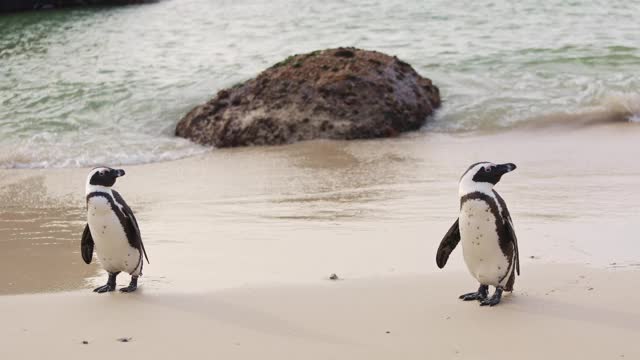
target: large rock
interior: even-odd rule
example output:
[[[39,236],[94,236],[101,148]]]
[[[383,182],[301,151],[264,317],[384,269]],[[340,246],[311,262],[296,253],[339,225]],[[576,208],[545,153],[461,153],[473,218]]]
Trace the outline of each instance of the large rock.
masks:
[[[421,76],[408,64],[396,58],[378,52],[347,48],[339,48],[292,56],[264,71],[255,78],[234,87],[220,91],[214,99],[193,109],[177,124],[176,135],[190,139],[200,144],[224,147],[285,144],[303,140],[323,138],[330,139],[358,139],[394,136],[401,132],[419,129],[440,103],[439,90],[430,80]]]

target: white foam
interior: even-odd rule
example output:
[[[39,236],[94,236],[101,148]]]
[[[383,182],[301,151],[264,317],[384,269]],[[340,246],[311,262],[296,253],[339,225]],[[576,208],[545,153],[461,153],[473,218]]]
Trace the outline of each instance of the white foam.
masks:
[[[605,108],[608,111],[616,113],[621,113],[625,114],[628,121],[633,122],[640,122],[640,93],[617,92],[606,96],[604,98],[601,102],[601,106]]]
[[[83,144],[66,141],[43,141],[42,137],[38,136],[39,140],[34,138],[17,143],[0,144],[0,168],[53,168],[86,167],[100,164],[121,165],[131,165],[167,161],[175,160],[201,154],[211,150],[211,148],[201,146],[184,139],[163,137],[150,138],[144,137],[140,141],[132,142],[118,142],[114,144],[107,142],[101,142],[97,139]]]

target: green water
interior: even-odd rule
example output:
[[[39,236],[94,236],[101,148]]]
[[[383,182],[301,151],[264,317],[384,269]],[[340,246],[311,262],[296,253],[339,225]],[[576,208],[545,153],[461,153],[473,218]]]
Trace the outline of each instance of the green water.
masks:
[[[440,86],[445,104],[425,128],[430,131],[455,131],[506,127],[556,112],[574,112],[613,108],[627,110],[630,121],[640,118],[640,1],[546,1],[496,2],[456,1],[249,1],[166,0],[151,4],[125,7],[72,9],[0,15],[0,167],[49,167],[93,165],[98,163],[125,164],[172,160],[208,150],[172,136],[175,124],[190,108],[211,98],[220,88],[245,80],[291,54],[338,46],[353,46],[381,51],[401,57]]]

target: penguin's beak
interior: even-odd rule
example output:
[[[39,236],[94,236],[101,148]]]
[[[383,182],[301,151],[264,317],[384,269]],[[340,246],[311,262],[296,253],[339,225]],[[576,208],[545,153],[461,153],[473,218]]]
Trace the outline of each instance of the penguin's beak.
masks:
[[[125,171],[121,169],[114,169],[114,173],[115,177],[120,177],[125,175]]]
[[[512,171],[516,169],[517,168],[515,164],[511,163],[507,163],[505,164],[501,164],[496,166],[497,169],[500,174],[504,174]]]

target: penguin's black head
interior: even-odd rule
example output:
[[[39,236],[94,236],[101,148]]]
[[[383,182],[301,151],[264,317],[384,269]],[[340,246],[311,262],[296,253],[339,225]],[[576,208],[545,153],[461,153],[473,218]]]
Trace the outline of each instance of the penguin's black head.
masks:
[[[92,169],[88,176],[89,180],[89,185],[96,185],[101,186],[110,187],[114,185],[118,177],[125,175],[125,171],[121,169],[114,169],[107,167],[99,167]]]
[[[516,165],[512,163],[498,164],[487,162],[479,162],[471,165],[463,175],[461,179],[461,183],[464,181],[468,183],[470,182],[477,183],[487,183],[493,185],[498,183],[503,175],[516,169]]]

